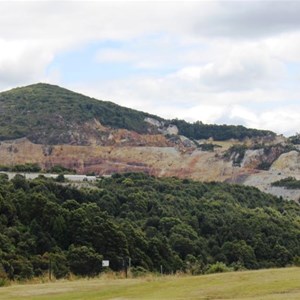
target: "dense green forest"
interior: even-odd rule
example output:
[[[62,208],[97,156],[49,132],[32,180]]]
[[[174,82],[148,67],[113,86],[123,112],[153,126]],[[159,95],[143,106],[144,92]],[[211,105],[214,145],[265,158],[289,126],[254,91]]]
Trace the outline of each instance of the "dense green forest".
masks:
[[[162,266],[163,272],[187,271],[196,274],[205,273],[224,265],[236,269],[246,268],[251,269],[290,265],[300,257],[300,206],[294,202],[289,202],[261,192],[255,188],[219,183],[200,183],[185,179],[167,178],[160,179],[138,173],[129,173],[99,180],[93,187],[78,189],[65,183],[59,183],[41,176],[35,180],[27,181],[23,176],[18,175],[10,181],[2,173],[0,180],[0,279],[24,279],[43,274],[50,266],[54,276],[60,278],[72,273],[85,276],[93,276],[102,271],[101,263],[102,259],[109,260],[111,269],[120,270],[130,262],[133,270],[159,271]]]
[[[110,126],[114,128],[124,128],[137,131],[143,133],[147,132],[147,123],[144,122],[145,117],[154,117],[149,114],[122,107],[111,102],[97,100],[68,90],[57,86],[39,83],[25,87],[13,89],[9,91],[0,93],[0,140],[15,139],[15,138],[28,137],[32,142],[53,144],[70,142],[70,136],[66,133],[70,130],[84,130],[79,127],[85,122],[95,119],[99,120],[103,125]]]
[[[214,140],[225,141],[223,140],[235,139],[242,140],[246,138],[246,137],[250,138],[272,136],[276,136],[273,132],[265,130],[261,130],[248,128],[240,125],[236,126],[232,125],[225,125],[205,124],[201,123],[203,122],[198,121],[194,123],[189,123],[183,120],[174,119],[170,122],[177,126],[179,130],[179,134],[183,135],[196,140],[213,138]]]
[[[287,188],[288,189],[300,189],[300,181],[293,177],[289,177],[282,179],[274,182],[273,181],[272,186],[283,187]]]
[[[25,87],[12,89],[12,90],[0,93],[0,141],[25,137],[29,138],[32,142],[37,143],[51,144],[72,143],[72,132],[76,132],[76,137],[79,132],[82,140],[81,143],[84,144],[84,137],[93,129],[82,127],[84,123],[95,119],[99,121],[104,125],[113,128],[122,128],[135,131],[139,133],[148,133],[151,126],[144,121],[147,116],[163,122],[167,124],[171,122],[177,125],[179,129],[179,133],[193,139],[200,139],[212,137],[216,140],[223,140],[233,138],[238,139],[242,139],[246,137],[256,137],[269,135],[274,133],[268,131],[264,131],[253,129],[248,129],[242,126],[211,125],[207,125],[197,122],[193,124],[180,120],[163,120],[162,118],[143,112],[123,107],[108,101],[100,101],[68,90],[57,86],[39,83]],[[95,131],[95,135],[101,137],[99,132]],[[152,132],[156,132],[152,126]]]

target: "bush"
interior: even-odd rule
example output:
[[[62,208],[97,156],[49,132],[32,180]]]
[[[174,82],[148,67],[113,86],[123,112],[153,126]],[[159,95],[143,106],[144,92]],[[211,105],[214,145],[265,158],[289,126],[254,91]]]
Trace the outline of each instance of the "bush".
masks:
[[[136,266],[138,267],[132,267],[130,270],[133,277],[137,277],[144,276],[149,272],[146,269],[140,266]]]
[[[44,271],[43,272],[47,271],[54,275],[55,278],[58,279],[64,278],[69,276],[70,271],[66,255],[59,249],[58,248],[59,253],[50,253],[46,252],[43,256],[40,256],[38,263],[40,264],[39,269]]]
[[[269,170],[271,166],[271,163],[269,162],[263,161],[265,162],[261,162],[257,167],[257,169],[262,170]]]
[[[64,167],[60,165],[56,165],[47,170],[47,173],[66,174],[76,174],[76,170],[71,169]]]
[[[21,280],[28,279],[32,278],[34,274],[32,265],[30,261],[29,261],[25,258],[21,256],[19,256],[17,257],[11,261],[11,264],[13,268],[14,272],[14,277],[13,279]]]
[[[0,287],[4,286],[8,284],[8,280],[7,275],[2,264],[0,262]]]
[[[222,262],[216,262],[216,263],[209,266],[206,272],[206,274],[219,273],[228,272],[233,271],[233,269],[227,266]]]
[[[55,180],[58,182],[65,182],[66,180],[63,174],[59,174],[56,178]]]
[[[71,245],[71,246],[68,253],[68,260],[70,267],[71,272],[72,272],[76,275],[89,276],[93,277],[99,274],[102,268],[102,256],[95,252],[93,248],[85,246],[81,246],[77,247],[73,245]]]
[[[295,266],[300,267],[300,256],[296,256],[293,261],[293,262]]]
[[[288,189],[300,189],[300,181],[293,177],[288,177],[283,179],[282,179],[278,181],[271,183],[272,186],[283,187],[287,188]]]
[[[26,163],[23,165],[16,165],[11,168],[11,171],[16,172],[40,172],[41,170],[40,166],[36,163]]]

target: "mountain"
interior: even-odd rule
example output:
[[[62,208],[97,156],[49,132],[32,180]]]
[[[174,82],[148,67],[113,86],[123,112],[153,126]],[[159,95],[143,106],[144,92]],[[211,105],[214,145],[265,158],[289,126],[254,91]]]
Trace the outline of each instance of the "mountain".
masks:
[[[116,129],[124,129],[142,134],[148,133],[149,134],[158,133],[159,127],[168,126],[172,123],[177,126],[179,133],[188,137],[198,139],[211,137],[220,140],[225,140],[230,138],[259,137],[257,136],[275,135],[272,132],[253,129],[248,129],[242,126],[228,126],[206,125],[199,122],[192,124],[186,122],[182,120],[165,120],[157,116],[123,107],[107,101],[100,101],[68,90],[57,86],[40,83],[25,87],[13,89],[9,91],[0,93],[0,140],[15,139],[25,137],[34,143],[41,144],[70,144],[85,145],[89,144],[91,138],[101,139],[105,134],[100,125]],[[150,120],[155,120],[153,125]],[[148,118],[148,122],[144,121]]]
[[[19,138],[26,137],[34,143],[41,144],[68,144],[72,143],[81,144],[87,144],[87,136],[100,136],[96,127],[87,126],[95,121],[100,121],[103,125],[115,128],[122,128],[143,133],[147,133],[147,124],[143,120],[152,115],[119,106],[111,102],[96,100],[68,90],[60,87],[47,84],[40,83],[25,87],[13,89],[9,91],[0,93],[0,140],[14,139]]]
[[[300,189],[286,189],[281,186],[275,186],[271,183],[290,177],[300,180],[300,152],[298,135],[289,139],[269,131],[246,128],[242,126],[212,125],[196,122],[192,124],[182,120],[166,120],[157,116],[123,107],[110,102],[93,99],[57,86],[40,83],[0,93],[0,166],[3,170],[12,169],[13,165],[38,164],[40,168],[48,170],[56,166],[72,169],[83,174],[92,173],[103,175],[126,172],[142,172],[157,176],[173,176],[203,181],[223,181],[255,186],[266,192],[296,200],[300,198]]]

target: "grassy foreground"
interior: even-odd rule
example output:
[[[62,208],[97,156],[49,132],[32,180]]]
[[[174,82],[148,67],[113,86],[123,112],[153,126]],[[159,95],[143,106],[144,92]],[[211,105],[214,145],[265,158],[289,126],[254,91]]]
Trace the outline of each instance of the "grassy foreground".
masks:
[[[154,277],[135,279],[109,279],[105,278],[85,280],[66,281],[62,281],[40,284],[34,284],[14,285],[0,288],[0,299],[50,299],[69,300],[84,299],[88,300],[93,299],[112,299],[116,300],[143,299],[160,300],[170,299],[174,300],[185,299],[280,299],[300,299],[300,268],[286,268],[284,269],[276,269],[230,273],[206,275],[207,276],[176,276]]]

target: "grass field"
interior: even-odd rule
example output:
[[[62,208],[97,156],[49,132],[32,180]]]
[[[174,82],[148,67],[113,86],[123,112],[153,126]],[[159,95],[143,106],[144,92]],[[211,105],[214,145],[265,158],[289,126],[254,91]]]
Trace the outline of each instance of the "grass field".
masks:
[[[175,276],[151,277],[136,279],[112,279],[104,278],[69,281],[61,281],[39,284],[20,284],[0,288],[0,299],[10,300],[21,299],[27,300],[30,299],[79,300],[110,299],[117,300],[142,299],[165,300],[170,299],[174,300],[185,299],[189,300],[194,299],[285,299],[293,300],[294,299],[300,299],[300,268],[287,268],[283,269],[275,269],[255,271],[239,272],[207,275],[203,276]]]

